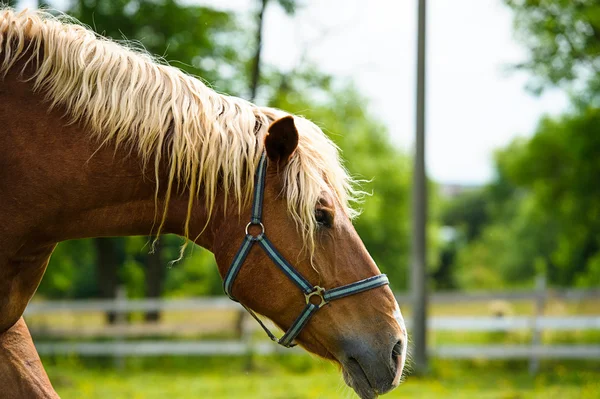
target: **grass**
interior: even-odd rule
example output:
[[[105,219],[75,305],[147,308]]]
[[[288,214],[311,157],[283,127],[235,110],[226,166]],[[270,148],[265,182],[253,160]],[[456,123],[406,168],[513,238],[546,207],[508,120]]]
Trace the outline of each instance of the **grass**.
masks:
[[[54,386],[63,399],[102,399],[109,398],[146,399],[171,398],[252,399],[256,398],[279,399],[356,398],[352,391],[346,387],[336,367],[308,356],[255,357],[253,371],[247,371],[248,359],[238,357],[222,358],[192,358],[178,357],[134,358],[126,359],[124,369],[114,369],[112,358],[81,359],[65,357],[45,358],[44,362]],[[551,399],[600,399],[600,359],[595,362],[544,362],[540,373],[535,378],[528,374],[526,361],[435,361],[428,377],[409,376],[399,388],[384,398],[528,399],[532,398]],[[430,333],[431,345],[452,344],[505,344],[530,343],[530,331],[490,332],[439,331]],[[217,325],[227,337],[232,333],[236,312],[164,312],[161,325]],[[97,312],[71,314],[58,312],[54,314],[26,316],[29,326],[43,330],[47,325],[76,329],[104,326],[104,314]],[[474,302],[457,304],[433,304],[431,311],[432,315],[461,316],[491,316],[492,303]],[[600,343],[600,331],[543,331],[543,343]],[[575,303],[549,302],[546,308],[546,315],[597,314],[600,304],[597,299]],[[517,301],[510,304],[509,315],[529,315],[533,309],[531,301]],[[140,323],[141,314],[135,314],[131,323]],[[195,335],[206,337],[207,332],[199,332]],[[411,309],[404,309],[407,319]]]
[[[198,398],[224,399],[228,398],[307,399],[328,398],[356,398],[351,390],[343,384],[340,374],[334,366],[308,357],[263,357],[254,359],[255,367],[252,372],[244,371],[247,358],[216,358],[194,359],[178,358],[128,359],[122,372],[114,369],[109,359],[88,359],[84,361],[73,358],[45,359],[47,369],[57,391],[63,399],[79,398],[94,399],[99,398],[155,399],[169,397],[185,399]],[[431,374],[426,377],[409,376],[403,385],[385,398],[439,398],[516,399],[539,398],[545,399],[600,398],[600,382],[598,378],[600,363],[545,363],[540,374],[534,377],[528,375],[526,362],[486,362],[482,363],[439,361],[433,364]]]

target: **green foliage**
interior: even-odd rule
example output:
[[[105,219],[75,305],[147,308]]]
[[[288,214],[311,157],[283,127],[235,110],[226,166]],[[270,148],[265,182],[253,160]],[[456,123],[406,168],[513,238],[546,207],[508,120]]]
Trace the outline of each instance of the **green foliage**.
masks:
[[[474,189],[476,190],[467,191],[447,202],[442,209],[440,217],[440,222],[446,226],[452,226],[460,229],[466,240],[470,241],[476,238],[480,235],[483,228],[489,221],[490,217],[488,208],[489,204],[489,194],[487,189]]]
[[[525,190],[531,197],[532,205],[528,215],[538,227],[536,233],[539,249],[547,254],[548,274],[554,281],[563,284],[584,283],[588,278],[595,282],[599,277],[592,274],[588,263],[600,252],[600,186],[597,179],[600,174],[600,160],[597,156],[600,152],[600,109],[588,109],[556,119],[546,118],[542,120],[534,137],[518,151],[509,155],[505,153],[504,166],[508,178],[518,187]]]
[[[600,97],[600,0],[503,0],[515,12],[515,30],[529,52],[528,61],[516,67],[532,72],[531,87],[537,92],[550,85],[557,85],[571,91],[574,98],[575,110],[558,118],[542,118],[532,139],[517,139],[496,154],[496,179],[479,192],[462,196],[445,209],[444,221],[462,230],[462,240],[458,244],[455,275],[461,286],[482,288],[530,284],[537,273],[545,273],[552,284],[563,285],[594,286],[600,282],[600,186],[597,179],[600,174],[600,111],[597,107]]]
[[[600,254],[600,187],[597,180],[600,175],[600,162],[597,156],[600,152],[600,109],[588,109],[555,119],[545,118],[541,121],[533,138],[527,141],[517,140],[497,154],[498,177],[494,183],[486,189],[489,196],[489,211],[492,222],[484,227],[479,237],[471,238],[468,245],[460,251],[459,261],[461,282],[466,286],[489,287],[504,283],[514,285],[530,281],[536,273],[545,272],[551,283],[562,285],[595,286],[600,280],[598,261]]]
[[[296,11],[299,6],[298,2],[295,0],[277,0],[277,2],[283,9],[288,15],[293,15]],[[262,1],[266,1],[268,0],[264,0]]]
[[[46,273],[38,289],[39,293],[44,296],[53,297],[87,297],[97,295],[97,289],[95,276],[94,251],[91,240],[74,240],[64,242],[58,245],[52,256]]]
[[[196,246],[192,246],[184,259],[180,262],[173,264],[168,270],[165,289],[169,296],[199,296],[210,295],[208,296],[220,295],[223,293],[222,282],[214,257],[209,251]]]
[[[454,289],[459,286],[466,287],[498,287],[502,280],[497,270],[489,270],[488,261],[493,258],[489,244],[479,245],[478,239],[491,221],[491,202],[492,194],[489,187],[471,189],[463,192],[442,204],[439,218],[441,225],[447,229],[447,237],[440,250],[437,267],[432,274],[433,283],[437,289]]]
[[[518,36],[529,52],[528,60],[517,66],[533,73],[531,88],[538,91],[549,84],[559,84],[587,92],[597,96],[600,92],[600,1],[596,0],[503,0],[515,13],[515,29]]]
[[[135,0],[77,0],[72,2],[67,12],[102,35],[117,40],[135,40],[151,54],[160,55],[171,64],[208,82],[217,90],[234,94],[244,92],[246,78],[245,64],[250,55],[248,51],[248,39],[243,30],[239,27],[233,14],[204,6],[195,5],[174,0],[139,1]]]

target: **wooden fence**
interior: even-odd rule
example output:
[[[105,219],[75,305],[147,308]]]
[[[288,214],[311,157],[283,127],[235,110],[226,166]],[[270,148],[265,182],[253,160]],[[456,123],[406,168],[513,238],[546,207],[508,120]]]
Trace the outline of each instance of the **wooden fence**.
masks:
[[[25,318],[55,313],[85,314],[92,312],[116,312],[118,323],[113,326],[100,325],[86,336],[113,338],[112,341],[103,342],[85,341],[86,334],[79,330],[55,328],[37,331],[35,325],[30,326],[36,340],[36,346],[41,354],[76,354],[84,356],[106,355],[120,358],[128,356],[183,355],[241,355],[250,351],[261,354],[278,353],[302,353],[302,351],[282,349],[269,341],[257,341],[251,338],[255,330],[246,328],[247,335],[235,340],[170,340],[166,339],[140,340],[140,336],[170,336],[186,333],[185,325],[151,324],[128,324],[124,315],[131,312],[162,311],[183,311],[187,312],[210,311],[228,312],[236,314],[243,311],[239,305],[224,297],[174,300],[170,299],[128,299],[122,289],[116,300],[56,301],[31,302],[25,313]],[[531,331],[531,342],[520,345],[474,345],[467,343],[456,345],[435,345],[430,348],[430,354],[435,357],[446,358],[529,359],[531,372],[535,372],[539,366],[539,359],[600,359],[600,343],[589,345],[543,345],[541,339],[542,331],[600,331],[600,290],[550,290],[546,288],[543,280],[539,279],[536,290],[528,291],[490,293],[441,293],[432,295],[430,301],[434,304],[470,303],[498,301],[531,301],[534,310],[531,316],[513,316],[501,313],[488,316],[433,316],[428,320],[429,331],[500,332]],[[598,300],[599,308],[597,314],[568,316],[544,316],[544,310],[549,299],[564,302]],[[70,339],[65,342],[45,342],[40,339],[47,335]],[[215,332],[205,326],[199,329],[191,328],[187,333]],[[409,296],[397,295],[400,304],[409,303]],[[406,322],[410,332],[410,320]],[[216,328],[223,330],[222,324]],[[138,340],[128,340],[132,337]]]

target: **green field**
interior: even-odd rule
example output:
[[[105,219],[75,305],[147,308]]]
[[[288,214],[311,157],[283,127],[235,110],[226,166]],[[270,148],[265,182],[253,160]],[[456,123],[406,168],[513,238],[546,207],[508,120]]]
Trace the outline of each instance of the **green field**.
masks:
[[[204,358],[194,357],[129,358],[121,370],[115,370],[112,358],[83,359],[62,357],[44,359],[47,370],[56,389],[63,399],[112,399],[205,398],[218,399],[233,398],[316,399],[357,398],[346,386],[335,366],[309,356],[288,356],[254,357],[252,371],[247,371],[247,358]],[[408,376],[402,386],[384,398],[468,398],[521,399],[530,398],[553,399],[600,399],[600,358],[596,363],[582,362],[544,362],[540,373],[535,378],[529,375],[526,361],[478,361],[468,362],[438,361],[433,363],[431,373],[425,378]],[[131,336],[130,339],[196,339],[209,338],[232,339],[236,312],[164,312],[160,325],[177,329],[178,336],[149,335]],[[44,336],[53,325],[73,330],[80,334],[88,329],[92,332],[106,329],[103,312],[79,314],[57,313],[26,318],[31,329],[40,331],[36,341],[65,340],[60,334],[54,337]],[[448,344],[523,344],[531,342],[530,330],[505,332],[488,332],[440,331],[429,333],[429,341],[432,346]],[[595,344],[600,341],[600,331],[544,331],[542,338],[543,344]],[[432,307],[432,313],[439,315],[490,315],[490,305],[486,303],[463,303],[453,306],[438,304]],[[560,315],[597,313],[598,301],[590,301],[574,304],[550,303],[545,314]],[[511,303],[511,314],[522,315],[531,314],[531,302]],[[134,314],[130,323],[145,331],[151,329],[141,323],[141,315]],[[90,335],[85,340],[106,340],[108,337]],[[263,339],[262,331],[256,330],[257,339]]]
[[[45,359],[46,366],[56,389],[63,399],[88,399],[125,398],[129,399],[190,398],[210,398],[214,399],[237,398],[307,399],[328,398],[356,398],[351,390],[344,385],[340,375],[334,366],[312,358],[291,356],[286,358],[269,357],[254,359],[254,371],[244,371],[246,360],[238,358],[198,359],[166,358],[156,359],[129,359],[122,371],[117,371],[107,359],[81,361],[76,359]],[[535,377],[529,376],[525,362],[484,363],[439,361],[433,364],[431,375],[425,378],[410,376],[396,391],[384,397],[395,398],[474,398],[523,399],[527,398],[560,399],[600,398],[600,363],[544,364],[541,373]]]

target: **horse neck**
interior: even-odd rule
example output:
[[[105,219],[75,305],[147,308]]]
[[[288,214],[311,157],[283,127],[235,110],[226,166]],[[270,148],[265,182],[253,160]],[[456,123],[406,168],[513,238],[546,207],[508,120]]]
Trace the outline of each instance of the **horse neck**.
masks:
[[[153,163],[145,169],[136,153],[123,146],[118,149],[109,143],[101,147],[82,124],[68,124],[64,109],[57,108],[49,111],[42,94],[32,92],[30,83],[22,83],[12,71],[0,85],[0,121],[6,128],[0,138],[0,161],[5,161],[8,166],[7,173],[0,177],[0,191],[11,192],[11,201],[0,212],[0,220],[15,220],[11,226],[15,238],[20,236],[46,242],[57,242],[69,239],[104,236],[148,235],[156,231],[160,223],[164,204],[161,199],[167,186],[166,173],[159,173],[159,202],[155,203],[156,181]],[[173,194],[164,226],[163,232],[182,234],[188,206],[187,192]],[[204,232],[196,242],[210,250],[212,243],[212,227],[207,222],[207,216],[200,197],[190,219],[189,234],[195,236]]]

